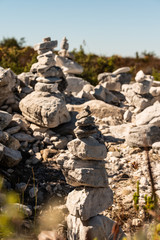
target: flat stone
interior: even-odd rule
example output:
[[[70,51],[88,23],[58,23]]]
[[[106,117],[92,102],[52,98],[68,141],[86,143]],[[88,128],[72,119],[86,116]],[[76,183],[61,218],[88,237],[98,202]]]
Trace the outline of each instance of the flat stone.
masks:
[[[41,43],[39,43],[34,46],[34,49],[35,51],[47,49],[49,50],[47,51],[52,50],[57,47],[58,42],[56,40],[54,41],[49,41]]]
[[[35,140],[36,139],[28,134],[21,132],[18,133],[14,134],[13,136],[17,139],[22,142],[22,141],[25,142],[25,141],[30,142],[34,142]]]
[[[34,123],[43,127],[52,128],[56,127],[61,124],[70,121],[70,116],[65,104],[65,102],[62,95],[56,93],[56,94],[44,92],[37,92],[35,91],[28,95],[20,101],[20,102],[19,106],[21,110],[24,117],[28,120]]]
[[[121,91],[121,83],[119,82],[105,82],[101,84],[103,85],[102,86],[110,91]]]
[[[111,206],[113,202],[113,195],[112,191],[109,187],[107,188],[92,188],[87,187],[83,188],[78,188],[69,193],[66,204],[70,214],[79,218],[84,221],[85,221],[92,217],[97,215],[98,214]]]
[[[77,119],[76,126],[85,126],[94,125],[94,118],[90,116],[82,118],[78,120]]]
[[[91,161],[93,160],[88,161],[84,161],[71,155],[68,159],[66,159],[60,156],[56,161],[61,167],[66,180],[68,184],[76,187],[79,186],[99,187],[107,187],[108,185],[108,178],[107,173],[105,167],[105,162],[103,161]]]
[[[61,78],[53,77],[46,77],[48,78],[42,77],[38,77],[36,80],[37,82],[51,84],[51,83],[55,84],[53,83],[58,83],[62,81],[62,79]]]
[[[151,95],[155,96],[153,97],[160,96],[160,86],[158,87],[151,87],[149,91]]]
[[[67,77],[66,75],[66,80],[68,85],[65,91],[69,94],[71,93],[75,95],[76,95],[82,90],[84,86],[88,85],[88,82],[83,79],[79,77],[73,76],[68,75]]]
[[[51,83],[52,84],[37,82],[39,83],[36,83],[35,87],[35,91],[44,92],[46,92],[53,93],[58,91],[58,83],[53,83],[55,84]]]
[[[7,112],[0,110],[0,130],[2,130],[8,126],[12,119],[12,115]]]
[[[49,77],[55,77],[60,78],[64,76],[62,71],[59,67],[53,66],[52,67],[44,69],[40,68],[42,69],[38,68],[38,74],[46,78]]]
[[[117,223],[107,217],[106,217],[102,215],[98,215],[89,219],[90,220],[85,221],[81,221],[81,219],[71,215],[68,215],[67,220],[67,239],[69,240],[73,240],[76,235],[76,240],[97,239],[97,240],[112,239],[122,240],[125,236],[125,235],[121,228],[119,226],[118,231],[116,237],[117,238],[114,238],[115,234],[113,233],[113,229],[116,225]]]
[[[105,145],[101,144],[94,138],[90,136],[91,137],[79,139],[75,139],[69,142],[67,146],[68,146],[68,150],[74,155],[83,160],[102,160],[106,157],[107,151]]]
[[[131,70],[130,67],[121,67],[123,68],[119,68],[112,73],[113,75],[117,75],[123,73],[129,72]]]
[[[90,125],[88,126],[83,126],[79,127],[79,126],[74,129],[74,133],[76,136],[76,137],[81,139],[82,138],[86,138],[92,135],[97,132],[97,128],[93,125],[94,126]]]

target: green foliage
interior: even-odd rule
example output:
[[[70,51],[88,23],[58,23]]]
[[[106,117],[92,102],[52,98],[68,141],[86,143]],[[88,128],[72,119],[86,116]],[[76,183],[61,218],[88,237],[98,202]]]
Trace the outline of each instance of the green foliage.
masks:
[[[154,78],[155,81],[160,81],[160,71],[159,71],[154,68],[152,68],[152,74]]]
[[[139,181],[137,181],[137,190],[134,194],[133,197],[134,205],[136,210],[139,210],[139,204],[138,206],[139,200]]]
[[[3,178],[0,177],[0,239],[5,239],[10,236],[14,233],[15,233],[15,230],[20,221],[22,221],[23,215],[21,211],[17,208],[15,204],[20,202],[19,196],[18,194],[12,191],[10,192],[6,192],[3,186]]]
[[[19,41],[17,40],[13,37],[11,38],[3,38],[0,42],[0,47],[7,47],[5,48],[15,47],[19,49],[22,48],[25,42],[25,38],[21,37]]]
[[[145,201],[144,210],[148,210],[146,211],[151,210],[153,210],[155,208],[154,204],[154,200],[152,196],[147,196],[147,193],[144,197]]]

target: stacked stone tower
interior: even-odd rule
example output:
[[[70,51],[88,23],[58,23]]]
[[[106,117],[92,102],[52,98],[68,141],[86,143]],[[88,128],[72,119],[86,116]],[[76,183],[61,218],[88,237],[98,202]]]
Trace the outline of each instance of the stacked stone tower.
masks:
[[[97,138],[97,129],[94,123],[94,119],[91,115],[89,107],[86,107],[81,113],[77,115],[77,119],[75,133],[76,137],[77,138],[68,143],[68,149],[67,153],[61,154],[57,160],[57,161],[61,166],[67,182],[71,185],[76,187],[73,191],[68,194],[66,205],[69,211],[69,214],[67,218],[68,232],[68,239],[70,240],[77,239],[75,240],[96,239],[101,240],[108,239],[108,237],[113,225],[113,221],[102,215],[99,215],[102,211],[108,208],[112,205],[113,197],[112,191],[108,185],[108,178],[105,166],[106,149],[105,145],[95,138],[95,135]]]
[[[70,116],[66,106],[64,97],[62,93],[65,89],[67,87],[67,83],[64,75],[60,67],[56,66],[55,58],[54,49],[57,45],[57,41],[53,41],[49,38],[45,38],[42,43],[37,44],[34,48],[39,54],[37,58],[38,62],[32,65],[31,71],[37,75],[35,87],[34,91],[21,100],[20,104],[20,108],[22,112],[26,119],[38,125],[49,128],[54,128],[62,123],[70,121]]]

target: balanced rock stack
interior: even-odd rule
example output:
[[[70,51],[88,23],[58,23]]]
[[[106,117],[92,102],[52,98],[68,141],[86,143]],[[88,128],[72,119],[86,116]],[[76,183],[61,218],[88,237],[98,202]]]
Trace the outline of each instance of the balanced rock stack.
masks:
[[[59,93],[64,91],[67,85],[64,75],[60,67],[55,66],[55,59],[54,61],[55,54],[52,52],[57,45],[57,41],[53,41],[49,38],[45,38],[43,42],[36,45],[34,48],[40,54],[37,58],[38,62],[33,65],[31,69],[35,73],[39,76],[36,79],[37,82],[35,86],[35,91],[23,98],[20,103],[20,108],[22,112],[26,119],[34,123],[43,127],[53,128],[65,122],[70,121],[70,116],[66,107],[63,95]]]
[[[75,95],[82,90],[83,86],[88,83],[88,82],[74,75],[80,75],[83,71],[83,67],[74,61],[74,57],[73,54],[68,51],[69,47],[69,45],[68,40],[64,37],[60,45],[61,48],[55,58],[56,62],[56,65],[62,68],[64,74],[65,74],[68,85],[65,91],[65,92],[69,94],[71,93],[74,95]]]
[[[122,90],[123,90],[125,97],[126,95],[126,100],[131,104],[136,107],[139,112],[141,111],[150,105],[153,104],[151,100],[153,98],[151,94],[149,94],[150,89],[153,81],[153,77],[150,75],[145,75],[141,69],[136,75],[135,78],[136,83],[132,84],[133,85],[124,86]]]
[[[57,162],[61,167],[67,182],[69,184],[76,187],[73,191],[68,194],[66,205],[69,211],[69,214],[67,218],[68,232],[68,239],[71,240],[75,239],[79,240],[92,239],[99,239],[97,240],[108,239],[111,232],[114,222],[105,216],[98,214],[112,205],[113,197],[112,191],[108,185],[108,178],[105,166],[106,149],[105,145],[98,141],[97,132],[98,131],[94,123],[94,118],[90,116],[91,112],[88,106],[82,112],[77,115],[76,129],[74,131],[77,138],[68,143],[68,151],[62,154],[58,157]],[[119,233],[122,234],[121,230]]]

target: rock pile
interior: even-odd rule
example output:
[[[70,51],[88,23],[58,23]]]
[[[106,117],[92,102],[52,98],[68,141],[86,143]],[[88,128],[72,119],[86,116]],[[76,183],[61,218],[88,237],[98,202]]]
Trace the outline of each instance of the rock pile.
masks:
[[[65,122],[70,121],[70,116],[67,110],[65,103],[64,97],[60,92],[64,91],[67,85],[65,78],[62,71],[59,67],[55,66],[55,59],[54,61],[55,54],[52,52],[57,45],[57,41],[53,41],[49,38],[45,38],[43,42],[36,45],[34,49],[37,50],[40,55],[37,57],[38,61],[37,63],[33,64],[32,68],[31,68],[33,72],[37,73],[38,77],[36,79],[37,83],[35,85],[35,91],[34,91],[21,100],[20,105],[20,109],[27,120],[32,122],[43,127],[53,128]]]
[[[123,67],[118,69],[112,73],[107,73],[109,72],[102,73],[98,75],[98,80],[101,85],[102,83],[104,87],[111,91],[120,91],[122,86],[122,84],[129,84],[131,80],[131,74],[129,73],[130,69],[129,67]]]
[[[68,151],[58,157],[57,162],[62,168],[66,181],[71,185],[77,187],[68,195],[66,205],[69,211],[69,214],[67,218],[68,230],[68,239],[71,240],[75,239],[79,240],[92,239],[96,238],[100,240],[108,238],[114,222],[106,217],[98,214],[112,205],[113,197],[112,191],[108,185],[108,177],[105,168],[105,163],[104,159],[106,156],[106,148],[94,123],[94,118],[90,116],[91,113],[88,105],[84,110],[77,115],[76,129],[74,131],[77,138],[68,143]],[[118,234],[122,235],[121,230]]]

